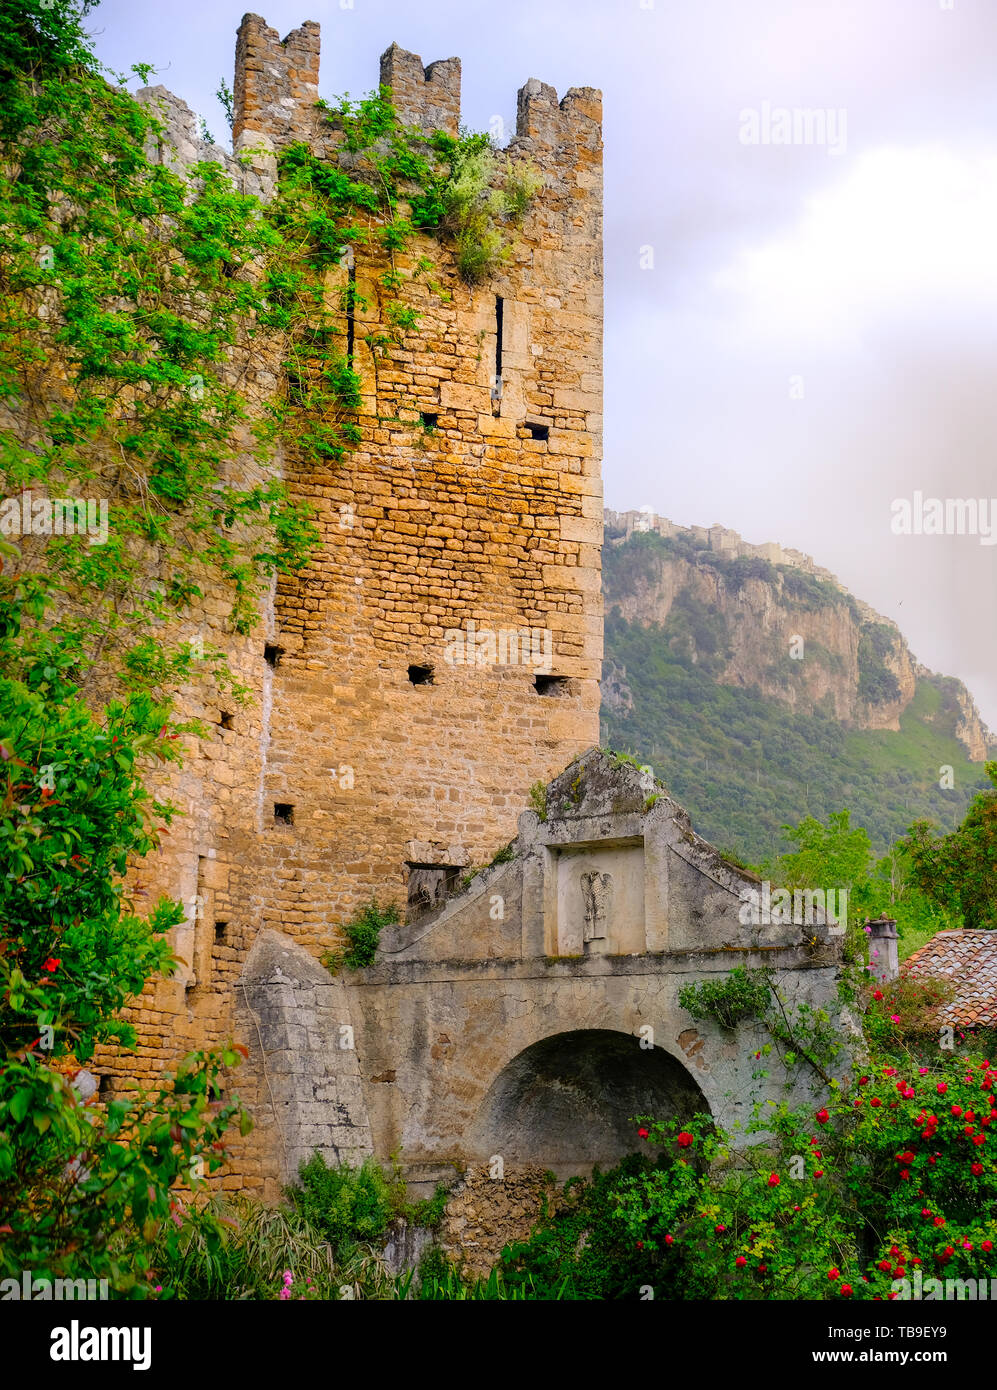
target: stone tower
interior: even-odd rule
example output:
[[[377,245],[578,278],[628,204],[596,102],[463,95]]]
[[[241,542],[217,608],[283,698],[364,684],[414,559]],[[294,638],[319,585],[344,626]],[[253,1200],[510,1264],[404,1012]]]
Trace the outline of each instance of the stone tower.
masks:
[[[379,311],[361,308],[350,328],[354,367],[362,375],[361,441],[340,464],[290,454],[274,460],[296,496],[314,505],[322,543],[304,573],[277,582],[257,632],[244,641],[216,633],[253,696],[247,705],[202,706],[217,735],[195,746],[174,795],[183,810],[160,862],[141,866],[144,891],[185,898],[193,907],[176,940],[181,974],[150,988],[136,1014],[146,1080],[191,1048],[236,1035],[254,1054],[233,1082],[240,1095],[276,1112],[274,1076],[294,1073],[306,1087],[327,1042],[314,1033],[333,1026],[328,1009],[302,1021],[298,1036],[270,1039],[245,987],[246,962],[262,931],[277,931],[316,957],[339,939],[341,924],[374,895],[411,919],[439,908],[468,867],[486,864],[512,837],[532,784],[552,777],[598,738],[601,617],[602,201],[600,95],[590,88],[572,89],[559,101],[553,88],[532,79],[519,91],[517,129],[506,150],[511,161],[527,160],[544,178],[501,273],[473,290],[460,280],[448,247],[427,235],[412,254],[430,256],[447,297],[425,295],[420,326],[400,349],[376,359],[363,342]],[[250,171],[231,165],[242,186],[268,196],[281,147],[303,139],[320,157],[337,158],[318,99],[319,25],[309,22],[283,40],[256,15],[247,15],[238,33],[234,90],[235,151],[252,151]],[[456,134],[460,117],[460,61],[453,58],[430,64],[394,45],[382,56],[380,78],[405,122]],[[278,1123],[261,1125],[242,1146],[224,1184],[257,1189],[286,1170]],[[384,263],[359,251],[351,273],[373,307]],[[177,150],[191,134],[190,115],[159,89]],[[119,1079],[135,1074],[135,1060],[127,1057],[106,1062]],[[328,1119],[315,1086],[315,1139]],[[351,1152],[370,1146],[359,1133]]]

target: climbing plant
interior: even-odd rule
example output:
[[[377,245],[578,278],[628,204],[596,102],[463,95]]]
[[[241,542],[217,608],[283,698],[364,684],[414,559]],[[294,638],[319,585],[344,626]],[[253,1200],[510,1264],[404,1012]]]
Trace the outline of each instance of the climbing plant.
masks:
[[[191,645],[178,621],[208,590],[228,592],[232,627],[249,630],[261,590],[274,572],[293,573],[306,565],[317,533],[306,506],[293,501],[271,465],[278,442],[306,457],[338,462],[359,440],[360,381],[344,344],[344,328],[362,314],[374,323],[364,340],[376,356],[388,353],[418,328],[419,314],[405,291],[420,279],[442,296],[427,255],[403,273],[396,258],[421,232],[451,239],[464,278],[479,278],[508,255],[511,233],[539,183],[527,167],[512,169],[477,135],[424,134],[401,123],[384,90],[364,101],[325,106],[323,114],[343,158],[321,160],[299,143],[282,153],[276,195],[265,203],[236,189],[221,161],[200,161],[182,173],[153,157],[166,137],[154,105],[134,101],[122,75],[110,83],[91,52],[81,21],[91,7],[64,0],[13,0],[0,44],[0,400],[0,464],[8,497],[25,489],[106,501],[109,521],[102,544],[85,535],[45,535],[44,568],[58,572],[65,594],[60,620],[80,638],[83,687],[107,670],[162,692],[205,667],[222,678],[222,654]],[[337,291],[329,274],[359,249],[388,263],[376,282],[378,314],[345,274]],[[43,563],[26,542],[21,564]],[[150,68],[139,63],[131,72],[146,81]]]

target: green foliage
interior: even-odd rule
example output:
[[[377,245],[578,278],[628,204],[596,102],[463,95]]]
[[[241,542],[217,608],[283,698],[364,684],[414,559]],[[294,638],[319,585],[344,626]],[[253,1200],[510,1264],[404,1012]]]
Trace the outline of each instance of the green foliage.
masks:
[[[338,1258],[327,1238],[299,1211],[284,1206],[272,1207],[240,1194],[214,1197],[202,1207],[182,1209],[166,1227],[152,1257],[164,1299],[203,1300],[329,1300],[343,1297],[389,1299],[394,1297],[394,1285],[373,1248],[351,1240],[346,1254]]]
[[[384,927],[397,924],[399,920],[398,908],[392,903],[382,907],[374,898],[350,921],[344,924],[343,931],[349,944],[345,950],[337,949],[327,951],[321,957],[322,962],[333,974],[343,967],[350,969],[360,969],[372,964],[375,958],[381,932]]]
[[[947,913],[960,915],[969,928],[997,928],[997,761],[988,761],[985,766],[991,787],[975,797],[961,825],[949,835],[939,837],[933,827],[924,821],[918,821],[912,826],[904,847],[910,859],[915,884],[925,896]]]
[[[720,979],[688,984],[679,991],[679,1004],[697,1020],[711,1018],[727,1029],[734,1029],[741,1020],[748,1018],[764,1019],[770,1005],[771,985],[764,971],[750,971],[739,967]]]
[[[234,96],[232,91],[228,86],[226,79],[223,76],[215,93],[216,98],[222,106],[230,129],[234,126]]]
[[[627,1235],[613,1205],[620,1186],[637,1175],[653,1170],[654,1164],[642,1155],[630,1155],[608,1173],[595,1169],[590,1180],[572,1177],[546,1208],[531,1238],[505,1248],[497,1269],[508,1289],[522,1291],[522,1296],[545,1300],[574,1300],[638,1298],[641,1284],[646,1282],[646,1261]]]
[[[330,1245],[337,1260],[348,1257],[356,1246],[377,1241],[384,1235],[389,1222],[399,1209],[398,1194],[375,1161],[369,1158],[359,1167],[327,1165],[322,1155],[318,1152],[299,1166],[300,1187],[287,1188],[287,1196],[294,1208]]]
[[[816,888],[850,888],[868,874],[871,849],[869,836],[863,827],[851,827],[849,810],[830,813],[826,827],[813,817],[806,817],[796,827],[785,825],[781,827],[784,838],[797,848],[779,857],[778,868],[781,881],[793,886]]]
[[[437,1184],[432,1197],[419,1200],[406,1208],[405,1215],[407,1220],[415,1226],[435,1230],[441,1225],[449,1197],[450,1188],[443,1182]]]
[[[546,783],[538,781],[530,787],[529,794],[530,805],[542,823],[546,821],[548,812]]]
[[[606,660],[624,668],[635,701],[629,713],[603,707],[600,743],[631,752],[637,764],[650,764],[669,791],[689,811],[700,834],[715,843],[726,844],[751,863],[773,857],[780,846],[780,826],[810,817],[826,822],[829,815],[848,805],[853,823],[864,827],[877,854],[884,854],[917,818],[929,818],[946,830],[954,829],[983,780],[980,767],[970,762],[954,731],[957,708],[952,700],[946,705],[933,681],[920,680],[914,700],[900,718],[900,730],[847,731],[830,711],[799,712],[754,690],[721,685],[709,667],[715,656],[693,661],[693,652],[671,643],[662,627],[628,623],[608,604],[605,632]],[[609,557],[653,536],[650,532],[621,547],[607,547],[607,577],[614,562]],[[939,786],[939,767],[952,765],[955,785],[950,789]]]
[[[38,581],[0,579],[0,853],[6,870],[0,882],[0,1171],[0,1203],[6,1231],[0,1246],[0,1275],[31,1269],[42,1278],[106,1278],[119,1296],[147,1296],[148,1247],[172,1209],[172,1188],[203,1160],[205,1172],[217,1170],[224,1156],[223,1135],[237,1116],[245,1134],[250,1124],[236,1102],[222,1102],[223,1070],[237,1065],[241,1048],[193,1054],[151,1095],[136,1091],[101,1108],[82,1103],[71,1081],[98,1043],[135,1044],[134,1030],[118,1016],[154,972],[171,973],[174,961],[165,934],[184,917],[180,905],[162,900],[144,917],[135,913],[124,892],[125,866],[155,848],[171,809],[152,800],[140,780],[145,767],[177,757],[161,711],[143,692],[107,705],[100,718],[80,702],[73,677],[77,651],[44,625],[50,595]]]
[[[901,692],[896,676],[886,665],[886,660],[893,652],[896,642],[896,632],[886,624],[867,622],[861,626],[858,649],[859,697],[872,704],[885,703],[897,700]]]

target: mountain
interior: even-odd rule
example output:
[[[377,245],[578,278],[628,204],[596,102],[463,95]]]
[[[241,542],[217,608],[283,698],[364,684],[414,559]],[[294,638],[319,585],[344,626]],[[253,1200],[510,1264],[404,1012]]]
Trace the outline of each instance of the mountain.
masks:
[[[721,526],[683,528],[646,512],[607,513],[603,559],[606,615],[602,700],[602,743],[651,764],[706,838],[754,861],[782,849],[780,825],[848,807],[881,852],[917,818],[925,817],[948,829],[959,823],[974,792],[989,785],[982,767],[993,739],[962,682],[932,673],[915,659],[898,627],[855,597],[809,557],[775,544],[754,547]]]

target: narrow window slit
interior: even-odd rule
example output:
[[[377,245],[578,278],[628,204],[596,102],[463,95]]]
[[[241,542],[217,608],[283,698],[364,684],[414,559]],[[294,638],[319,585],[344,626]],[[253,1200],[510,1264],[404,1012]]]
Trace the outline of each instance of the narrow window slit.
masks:
[[[347,362],[349,367],[353,369],[355,336],[356,269],[351,247],[348,262],[347,317]]]
[[[495,415],[499,414],[500,404],[502,396],[503,346],[504,302],[502,297],[496,296],[496,334],[495,365],[491,396]]]
[[[284,653],[285,649],[277,645],[267,643],[264,647],[264,658],[267,664],[275,669],[279,664],[280,660]]]
[[[214,938],[216,944],[223,944],[227,941],[228,921],[216,920],[214,926]]]

